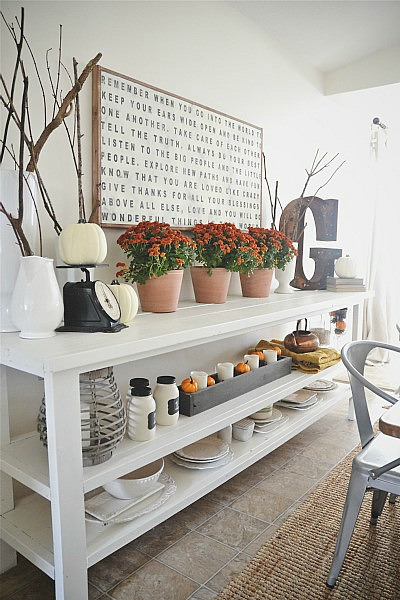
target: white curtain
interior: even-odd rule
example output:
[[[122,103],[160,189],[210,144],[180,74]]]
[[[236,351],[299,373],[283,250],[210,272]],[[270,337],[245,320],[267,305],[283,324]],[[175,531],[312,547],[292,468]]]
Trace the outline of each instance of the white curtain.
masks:
[[[399,335],[395,325],[400,322],[400,156],[399,131],[393,140],[390,124],[371,124],[371,155],[372,167],[375,172],[376,200],[370,252],[370,261],[368,277],[369,288],[375,291],[375,297],[366,303],[364,339],[371,339],[393,344],[399,344]],[[374,360],[387,360],[387,354],[375,352]]]

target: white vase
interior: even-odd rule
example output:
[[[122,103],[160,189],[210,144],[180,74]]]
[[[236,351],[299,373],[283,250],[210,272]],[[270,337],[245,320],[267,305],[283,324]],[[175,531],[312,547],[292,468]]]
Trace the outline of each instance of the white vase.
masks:
[[[34,339],[51,337],[55,335],[55,328],[59,325],[63,315],[63,303],[53,266],[53,259],[34,256],[20,257],[20,266],[11,302],[11,319],[19,332],[21,338]]]
[[[10,311],[11,299],[19,268],[21,253],[11,226],[4,214],[0,214],[0,290],[1,294],[0,305],[0,332],[10,332],[17,330],[11,319]],[[23,193],[24,205],[23,230],[31,246],[33,252],[38,252],[38,226],[34,203],[36,196],[36,178],[34,173],[24,173]],[[0,169],[0,198],[7,211],[16,217],[18,212],[18,171],[9,169]]]
[[[294,288],[290,286],[290,282],[293,280],[295,272],[296,262],[297,257],[295,255],[290,262],[286,264],[285,269],[275,269],[275,277],[277,280],[279,285],[274,291],[274,293],[283,294],[289,294],[294,292]]]

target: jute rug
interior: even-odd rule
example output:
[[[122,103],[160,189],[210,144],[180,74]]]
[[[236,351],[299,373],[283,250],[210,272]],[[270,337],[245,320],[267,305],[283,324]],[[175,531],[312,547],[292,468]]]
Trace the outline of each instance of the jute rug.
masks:
[[[356,450],[345,458],[287,519],[268,542],[262,547],[240,575],[231,581],[225,589],[217,596],[217,600],[376,600],[400,600],[400,503],[398,498],[394,506],[387,503],[376,527],[369,525],[372,493],[367,492],[344,564],[334,590],[327,588],[326,582],[335,545],[351,468],[351,462]]]

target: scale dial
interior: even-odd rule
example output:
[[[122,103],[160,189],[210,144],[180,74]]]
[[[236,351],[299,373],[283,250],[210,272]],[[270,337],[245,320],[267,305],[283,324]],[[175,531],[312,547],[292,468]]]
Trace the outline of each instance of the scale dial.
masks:
[[[94,283],[94,289],[96,297],[102,309],[112,321],[119,321],[121,313],[119,304],[115,296],[109,287],[101,281],[97,280]]]

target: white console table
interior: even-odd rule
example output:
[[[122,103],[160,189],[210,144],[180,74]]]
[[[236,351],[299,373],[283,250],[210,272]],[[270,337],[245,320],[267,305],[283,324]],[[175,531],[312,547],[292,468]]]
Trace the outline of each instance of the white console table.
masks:
[[[310,410],[290,415],[290,420],[270,436],[254,435],[248,443],[233,441],[234,460],[227,465],[214,470],[193,471],[179,467],[166,459],[166,469],[177,484],[177,492],[160,508],[128,523],[98,527],[84,522],[84,494],[111,480],[206,436],[254,412],[269,402],[278,400],[321,376],[294,372],[273,382],[193,417],[181,416],[175,427],[158,427],[155,440],[140,443],[125,439],[116,449],[111,459],[101,465],[82,468],[79,391],[79,374],[94,369],[131,362],[164,353],[213,342],[276,325],[346,307],[352,312],[352,339],[360,338],[362,306],[369,293],[335,293],[324,291],[297,291],[290,295],[271,294],[268,299],[249,299],[231,296],[225,305],[201,305],[189,302],[180,304],[177,312],[168,314],[138,314],[131,327],[116,334],[58,333],[55,337],[42,340],[22,340],[15,334],[3,334],[1,352],[2,374],[2,447],[1,462],[2,480],[1,537],[10,551],[17,550],[55,580],[57,600],[87,599],[87,568],[184,508],[261,458],[326,414],[340,401],[349,396],[349,387],[344,384],[324,394],[323,400]],[[44,448],[36,433],[10,440],[8,420],[7,381],[8,367],[43,378],[46,402],[48,449]],[[33,490],[31,495],[14,504],[12,493],[12,477]],[[334,367],[323,372],[323,377],[332,377]]]

